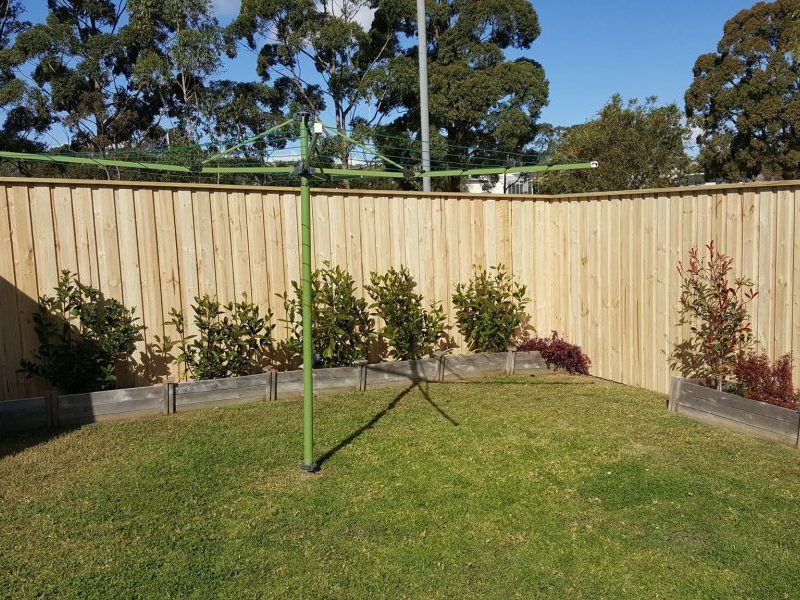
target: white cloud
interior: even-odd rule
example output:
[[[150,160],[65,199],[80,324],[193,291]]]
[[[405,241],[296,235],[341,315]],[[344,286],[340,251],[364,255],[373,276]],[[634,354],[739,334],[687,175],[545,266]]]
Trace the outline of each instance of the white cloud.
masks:
[[[241,3],[241,0],[212,0],[212,6],[216,16],[222,19],[233,17],[237,15],[239,11]]]
[[[349,13],[349,18],[360,25],[362,29],[367,30],[371,27],[375,11],[368,3],[362,0],[326,0],[332,14],[336,16],[340,16],[345,12]]]

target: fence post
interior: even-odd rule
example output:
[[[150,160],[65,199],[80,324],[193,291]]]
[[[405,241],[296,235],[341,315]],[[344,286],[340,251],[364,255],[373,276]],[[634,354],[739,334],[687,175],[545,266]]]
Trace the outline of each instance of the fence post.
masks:
[[[438,351],[434,351],[434,356],[438,359],[437,364],[437,375],[436,380],[438,384],[444,382],[445,360],[446,356],[446,352],[440,350]]]
[[[798,432],[796,440],[796,445],[795,443],[796,448],[800,449],[800,406],[799,404],[797,408],[798,416]]]
[[[50,389],[47,393],[45,397],[46,427],[51,428],[56,428],[60,426],[59,405],[59,396],[54,390]]]
[[[359,368],[359,375],[357,391],[361,392],[366,391],[367,368],[368,362],[367,360],[357,360],[352,363]]]
[[[516,354],[518,349],[516,345],[511,345],[507,347],[506,370],[506,375],[514,375],[515,369],[516,358]]]
[[[267,373],[267,383],[266,398],[268,401],[272,401],[277,400],[277,385],[278,373],[275,368],[270,368]]]
[[[683,379],[672,375],[670,383],[670,389],[668,403],[668,412],[678,412],[679,398],[680,396]]]
[[[162,415],[168,415],[172,413],[171,404],[170,398],[172,390],[172,383],[173,383],[171,379],[166,379],[163,384]]]

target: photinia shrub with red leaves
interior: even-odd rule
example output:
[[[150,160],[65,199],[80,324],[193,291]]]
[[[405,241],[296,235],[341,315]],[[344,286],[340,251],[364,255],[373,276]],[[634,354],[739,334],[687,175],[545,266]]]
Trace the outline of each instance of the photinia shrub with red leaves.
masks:
[[[688,264],[678,263],[678,271],[682,280],[678,325],[689,325],[691,334],[689,338],[676,345],[671,356],[671,366],[685,377],[704,379],[720,389],[723,381],[731,375],[737,356],[750,348],[753,342],[747,306],[757,294],[750,279],[744,277],[732,278],[733,259],[719,252],[712,242],[706,246],[709,255],[701,256],[696,246],[690,250]]]
[[[590,359],[582,350],[580,346],[574,345],[559,337],[558,333],[554,331],[551,338],[536,337],[522,342],[517,350],[524,351],[539,351],[542,357],[548,364],[564,370],[571,374],[589,375]]]
[[[790,353],[778,358],[772,365],[767,354],[750,353],[739,355],[734,367],[734,376],[737,382],[736,389],[737,393],[751,399],[795,410],[800,404],[800,390],[794,390],[792,376],[793,359]]]

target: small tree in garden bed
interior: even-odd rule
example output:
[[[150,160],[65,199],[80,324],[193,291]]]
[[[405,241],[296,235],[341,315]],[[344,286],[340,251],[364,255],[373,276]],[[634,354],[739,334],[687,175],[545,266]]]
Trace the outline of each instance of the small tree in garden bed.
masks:
[[[116,367],[131,356],[142,329],[137,323],[133,308],[127,308],[115,299],[105,297],[101,291],[80,282],[75,274],[63,270],[53,296],[43,296],[39,298],[37,311],[33,315],[34,328],[39,344],[32,360],[22,359],[20,370],[28,375],[42,377],[53,387],[65,393],[78,393],[114,389],[117,381]]]
[[[333,267],[325,261],[324,266],[312,273],[312,295],[313,349],[317,367],[351,366],[355,361],[365,359],[368,354],[370,343],[374,336],[374,322],[369,313],[367,301],[357,296],[355,282],[352,275],[338,266]],[[286,346],[289,354],[300,356],[302,349],[302,294],[300,284],[293,280],[294,298],[290,298],[288,293],[281,295],[287,314],[287,324],[290,330]]]
[[[198,335],[186,335],[186,319],[181,311],[172,308],[168,324],[175,326],[180,339],[177,343],[180,350],[177,360],[186,367],[188,373],[194,378],[199,380],[254,374],[262,371],[268,363],[268,357],[273,348],[273,331],[275,326],[271,323],[272,315],[271,310],[262,315],[258,306],[248,301],[245,295],[241,302],[230,302],[224,305],[209,295],[195,298],[192,307],[192,319],[198,331]]]
[[[373,272],[370,276],[370,285],[364,286],[375,301],[370,306],[386,324],[382,332],[391,346],[393,357],[402,360],[418,359],[430,354],[438,340],[444,336],[444,309],[440,306],[432,305],[428,311],[424,309],[422,296],[414,291],[417,284],[405,265],[398,270],[391,268],[383,275]]]
[[[464,337],[470,350],[477,352],[503,352],[515,338],[525,318],[525,307],[528,303],[525,286],[518,283],[502,264],[488,269],[475,267],[473,277],[466,284],[458,283],[452,298],[459,330]]]
[[[736,382],[734,389],[737,393],[748,398],[796,410],[800,404],[800,390],[795,390],[792,379],[793,360],[791,354],[786,354],[779,358],[771,365],[767,354],[751,352],[738,356],[733,371]]]
[[[535,337],[524,341],[519,345],[518,350],[523,351],[538,351],[547,364],[563,370],[570,374],[589,375],[589,369],[591,365],[591,360],[582,350],[580,346],[574,345],[559,337],[557,332],[553,331],[551,338]]]
[[[691,336],[675,346],[671,356],[673,367],[687,377],[703,379],[722,390],[722,382],[732,374],[737,356],[749,349],[753,342],[747,306],[756,296],[752,281],[744,277],[732,278],[732,258],[719,252],[713,241],[707,245],[708,255],[701,257],[697,247],[690,249],[688,264],[679,263],[678,270],[682,280],[678,325],[690,325]]]

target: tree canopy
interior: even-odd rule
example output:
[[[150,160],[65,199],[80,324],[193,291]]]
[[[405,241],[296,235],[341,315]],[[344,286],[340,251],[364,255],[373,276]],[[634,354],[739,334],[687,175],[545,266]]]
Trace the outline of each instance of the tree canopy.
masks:
[[[538,16],[528,0],[471,0],[437,0],[426,4],[429,17],[427,24],[429,86],[432,162],[435,167],[438,156],[446,155],[451,168],[454,160],[466,167],[498,152],[519,152],[534,139],[541,110],[548,103],[548,85],[542,65],[529,58],[508,59],[505,52],[510,49],[528,50],[540,33]],[[388,67],[391,104],[400,113],[384,130],[395,135],[412,135],[419,131],[419,85],[417,61],[417,46],[413,45],[391,60]],[[406,17],[403,21],[405,34],[415,36],[414,2],[406,2]],[[460,183],[456,179],[446,183],[452,190]]]
[[[685,96],[687,116],[693,126],[699,128],[700,162],[708,178],[721,178],[729,180],[751,179],[760,176],[768,178],[800,178],[800,0],[777,0],[769,3],[760,2],[736,15],[725,24],[724,32],[715,52],[701,55],[694,64],[694,79]]]
[[[661,187],[678,184],[691,168],[691,161],[684,151],[684,143],[690,136],[689,129],[683,124],[681,111],[675,103],[657,107],[655,97],[647,98],[642,104],[635,99],[625,102],[620,95],[614,95],[593,120],[571,127],[551,129],[545,128],[547,135],[546,159],[552,163],[598,160],[602,167],[591,171],[555,172],[539,179],[538,188],[541,193],[572,193]]]

